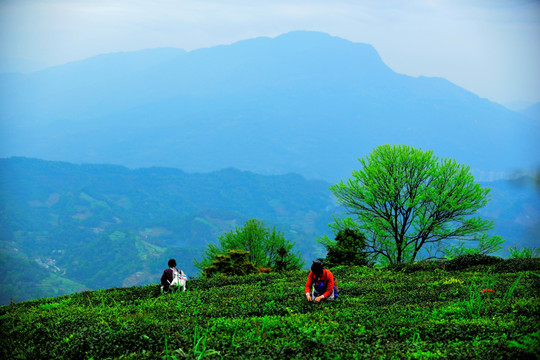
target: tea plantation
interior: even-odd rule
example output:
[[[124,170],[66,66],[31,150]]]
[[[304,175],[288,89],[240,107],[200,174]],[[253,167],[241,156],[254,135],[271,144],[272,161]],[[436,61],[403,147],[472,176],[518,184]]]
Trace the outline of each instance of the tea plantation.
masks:
[[[382,269],[359,267],[338,267],[331,269],[338,282],[340,297],[331,303],[308,303],[303,293],[307,272],[303,271],[193,280],[188,283],[188,292],[161,295],[158,285],[102,290],[18,303],[0,307],[0,359],[183,359],[218,358],[235,359],[534,359],[540,358],[540,259],[528,259],[525,263],[515,260],[498,261],[490,265],[468,267],[449,262],[433,262]]]

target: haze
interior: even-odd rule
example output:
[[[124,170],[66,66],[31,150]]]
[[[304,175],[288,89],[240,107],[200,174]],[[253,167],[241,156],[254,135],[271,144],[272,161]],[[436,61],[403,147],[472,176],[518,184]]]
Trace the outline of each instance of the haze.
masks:
[[[0,46],[2,72],[13,71],[25,72],[105,53],[163,47],[175,47],[190,50],[261,36],[273,37],[294,30],[318,30],[356,42],[363,42],[373,45],[387,65],[397,72],[405,74],[443,77],[478,95],[511,107],[524,107],[540,101],[540,50],[538,44],[540,32],[540,1],[398,1],[353,1],[341,0],[329,2],[317,0],[283,1],[264,1],[242,0],[222,2],[205,0],[199,1],[170,0],[152,1],[116,0],[3,0],[0,4]]]

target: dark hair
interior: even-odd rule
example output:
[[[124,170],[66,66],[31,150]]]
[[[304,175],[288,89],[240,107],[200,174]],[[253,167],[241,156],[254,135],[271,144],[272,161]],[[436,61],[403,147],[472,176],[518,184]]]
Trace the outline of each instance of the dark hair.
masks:
[[[168,266],[170,267],[174,267],[176,266],[176,262],[175,259],[170,259],[168,262]]]
[[[316,261],[313,261],[313,263],[311,267],[311,271],[316,275],[321,275],[323,272],[323,267],[321,263]]]

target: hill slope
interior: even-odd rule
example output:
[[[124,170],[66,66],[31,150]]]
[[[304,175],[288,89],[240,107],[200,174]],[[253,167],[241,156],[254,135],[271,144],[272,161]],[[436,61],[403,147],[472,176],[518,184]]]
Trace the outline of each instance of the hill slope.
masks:
[[[305,271],[237,277],[220,277],[208,280],[200,279],[188,283],[188,292],[160,295],[157,285],[81,293],[0,307],[0,355],[5,358],[60,359],[105,358],[115,359],[198,358],[261,359],[306,358],[337,359],[423,359],[432,358],[455,359],[535,359],[540,353],[538,325],[540,300],[537,296],[540,284],[538,273],[510,270],[516,262],[488,267],[464,269],[460,271],[430,270],[417,268],[415,272],[399,272],[353,267],[332,268],[339,285],[340,297],[332,302],[316,304],[307,302],[304,295]],[[529,269],[538,271],[537,263]],[[479,292],[487,288],[495,292]]]
[[[9,303],[11,295],[16,301],[42,296],[53,296],[87,288],[94,289],[116,286],[157,283],[169,258],[174,257],[188,275],[194,275],[193,258],[200,258],[207,244],[217,242],[217,237],[237,226],[243,226],[248,218],[257,218],[283,232],[287,240],[297,243],[294,251],[300,251],[305,260],[316,258],[320,250],[314,238],[330,231],[326,228],[335,207],[326,182],[306,180],[299,175],[263,176],[231,169],[227,169],[208,174],[188,174],[177,169],[155,168],[132,170],[123,167],[103,165],[80,165],[31,159],[0,159],[0,244],[1,264],[3,275],[1,304]],[[28,280],[24,270],[28,266],[38,274]],[[40,290],[37,295],[34,291],[36,284]],[[66,280],[61,285],[58,278]],[[27,285],[33,290],[25,291]]]
[[[130,53],[108,54],[26,75],[0,76],[1,108],[4,137],[0,150],[0,156],[25,156],[82,163],[111,163],[134,167],[165,166],[205,172],[232,167],[264,174],[299,173],[309,178],[320,178],[334,182],[349,175],[358,157],[362,157],[381,144],[405,144],[432,150],[439,156],[454,158],[480,172],[528,170],[538,165],[540,130],[538,122],[481,98],[441,78],[411,77],[395,73],[383,63],[373,47],[314,32],[294,32],[273,38],[257,38],[228,45],[186,52],[176,49],[159,49]]]
[[[268,226],[276,226],[302,255],[307,264],[324,254],[324,248],[314,240],[324,234],[331,235],[327,225],[333,221],[332,216],[341,214],[330,194],[329,183],[322,181],[309,181],[298,175],[266,176],[230,169],[207,174],[189,174],[177,169],[165,168],[130,169],[108,165],[84,165],[20,158],[0,159],[0,267],[2,275],[0,283],[0,304],[46,296],[67,294],[82,290],[156,283],[169,258],[173,256],[190,276],[197,272],[192,263],[195,256],[199,259],[207,244],[216,242],[218,236],[244,223],[248,218],[258,218]],[[482,217],[496,222],[492,233],[503,236],[505,249],[513,245],[537,247],[540,234],[540,195],[527,177],[511,181],[482,182],[483,186],[491,187],[491,201],[478,213]],[[33,277],[27,278],[27,269],[32,269]]]

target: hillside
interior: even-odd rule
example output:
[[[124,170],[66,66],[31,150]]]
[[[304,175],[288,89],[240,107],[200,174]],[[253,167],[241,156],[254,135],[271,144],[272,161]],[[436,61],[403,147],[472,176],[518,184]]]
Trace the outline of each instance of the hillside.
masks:
[[[190,172],[209,172],[231,167],[263,174],[297,173],[309,178],[335,182],[349,175],[357,160],[381,144],[404,144],[432,150],[439,156],[453,158],[472,167],[476,173],[527,171],[538,167],[540,126],[537,121],[484,99],[441,78],[415,77],[398,74],[384,64],[377,52],[371,45],[358,43],[316,32],[293,32],[273,38],[257,38],[226,45],[187,52],[179,49],[152,49],[136,52],[107,54],[25,75],[11,74],[0,76],[0,112],[3,122],[3,140],[0,146],[0,157],[23,156],[80,163],[99,163],[116,164],[134,168],[160,166],[180,168]]]
[[[519,112],[531,118],[537,120],[535,121],[540,121],[540,102],[538,103],[536,103],[525,109]]]
[[[295,248],[309,265],[313,259],[324,256],[324,249],[315,239],[324,234],[332,235],[327,225],[342,211],[337,208],[329,190],[330,182],[307,180],[298,175],[267,176],[231,169],[205,174],[191,174],[172,168],[131,169],[108,165],[84,165],[20,158],[0,159],[0,304],[36,298],[61,295],[83,290],[157,283],[169,257],[176,258],[181,268],[190,276],[197,273],[192,260],[200,257],[207,244],[217,242],[217,237],[237,226],[242,226],[248,218],[256,218],[284,232],[285,239],[296,243]],[[483,186],[491,187],[491,201],[478,215],[496,222],[492,234],[500,234],[505,240],[504,249],[514,245],[536,247],[540,233],[540,195],[530,180],[523,178],[512,181],[482,182]],[[26,279],[27,269],[32,269],[33,277]]]
[[[191,358],[259,359],[310,358],[333,359],[482,359],[536,359],[540,354],[539,311],[540,263],[535,259],[526,261],[508,260],[489,266],[474,266],[458,261],[421,264],[396,270],[353,267],[337,267],[332,270],[338,282],[340,295],[337,300],[320,304],[308,303],[303,293],[306,271],[195,280],[188,282],[188,292],[160,295],[157,285],[95,291],[20,303],[0,307],[0,357],[4,359],[24,358],[41,359],[174,359]]]
[[[294,251],[300,251],[306,262],[320,255],[320,246],[315,241],[316,237],[329,232],[328,226],[335,206],[328,189],[329,184],[322,181],[309,181],[298,175],[264,176],[232,169],[227,169],[207,174],[189,174],[179,170],[167,168],[129,169],[120,166],[100,165],[84,165],[19,158],[0,159],[0,266],[2,270],[0,303],[7,304],[11,299],[17,301],[43,296],[59,295],[82,290],[156,283],[170,258],[176,258],[180,267],[190,276],[198,272],[193,266],[194,257],[199,259],[207,244],[217,242],[217,237],[237,226],[243,226],[247,219],[256,218],[284,232],[286,239],[296,243]],[[36,275],[28,280],[25,276],[27,268],[35,270]]]

